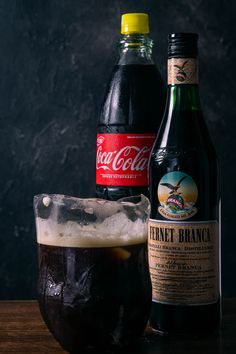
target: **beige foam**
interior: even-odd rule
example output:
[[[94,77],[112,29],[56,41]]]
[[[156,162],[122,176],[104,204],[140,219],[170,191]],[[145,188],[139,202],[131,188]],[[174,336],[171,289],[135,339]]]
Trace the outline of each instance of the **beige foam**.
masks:
[[[117,216],[111,216],[99,224],[93,224],[82,226],[75,222],[69,221],[63,224],[60,224],[50,219],[47,220],[37,217],[36,221],[37,235],[37,242],[41,244],[62,247],[79,247],[83,248],[114,247],[132,245],[146,242],[148,229],[146,223],[143,223],[140,219],[133,222],[127,218],[126,214],[119,215],[120,221],[117,226]]]

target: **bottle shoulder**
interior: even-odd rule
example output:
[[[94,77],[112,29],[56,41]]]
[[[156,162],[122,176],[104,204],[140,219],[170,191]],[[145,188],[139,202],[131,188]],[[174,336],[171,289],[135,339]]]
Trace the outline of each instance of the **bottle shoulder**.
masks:
[[[200,111],[174,111],[170,112],[166,111],[163,118],[153,149],[153,154],[159,154],[161,151],[167,153],[167,151],[171,154],[189,154],[189,152],[200,154],[205,154],[216,155],[215,149],[213,144],[206,124],[204,120],[202,112]]]

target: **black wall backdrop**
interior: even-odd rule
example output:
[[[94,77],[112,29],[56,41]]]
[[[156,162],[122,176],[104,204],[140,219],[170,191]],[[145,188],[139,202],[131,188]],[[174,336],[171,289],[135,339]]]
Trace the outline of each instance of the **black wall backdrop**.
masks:
[[[172,32],[185,31],[198,32],[200,36],[200,88],[205,117],[220,157],[222,172],[222,226],[223,258],[222,267],[224,296],[236,296],[236,278],[233,272],[236,268],[235,199],[235,181],[236,171],[234,143],[236,139],[235,94],[236,79],[234,42],[236,37],[234,30],[236,1],[204,0],[157,0],[153,1],[137,0],[33,0],[0,0],[0,189],[0,299],[23,299],[36,297],[36,283],[37,265],[36,242],[32,204],[33,195],[44,192],[49,193],[62,193],[84,197],[94,195],[95,137],[96,123],[101,103],[112,67],[117,57],[117,43],[119,39],[120,15],[125,12],[148,12],[150,16],[152,37],[155,41],[154,58],[160,69],[165,80],[166,74],[167,33]]]

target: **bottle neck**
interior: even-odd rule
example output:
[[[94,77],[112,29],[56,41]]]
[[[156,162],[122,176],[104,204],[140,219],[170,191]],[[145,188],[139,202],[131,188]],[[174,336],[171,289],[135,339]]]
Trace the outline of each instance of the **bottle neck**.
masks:
[[[149,35],[143,34],[131,34],[127,35],[123,35],[120,41],[120,56],[118,64],[119,65],[147,65],[153,64],[152,56],[152,52],[153,42],[149,37]]]
[[[172,58],[168,60],[168,85],[167,102],[167,106],[169,110],[201,110],[198,86],[198,62],[196,58]]]

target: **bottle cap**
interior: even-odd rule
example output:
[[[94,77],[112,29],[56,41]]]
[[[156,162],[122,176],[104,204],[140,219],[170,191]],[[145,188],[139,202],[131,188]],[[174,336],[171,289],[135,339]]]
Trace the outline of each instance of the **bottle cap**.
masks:
[[[173,33],[168,35],[168,56],[169,58],[174,57],[178,58],[177,57],[181,58],[182,57],[193,58],[197,57],[198,53],[198,48],[197,44],[198,40],[198,34],[194,33]]]
[[[144,13],[126,13],[128,14],[123,14],[121,20],[121,33],[124,34],[134,34],[136,33],[145,34],[149,33],[149,18],[148,14]]]

